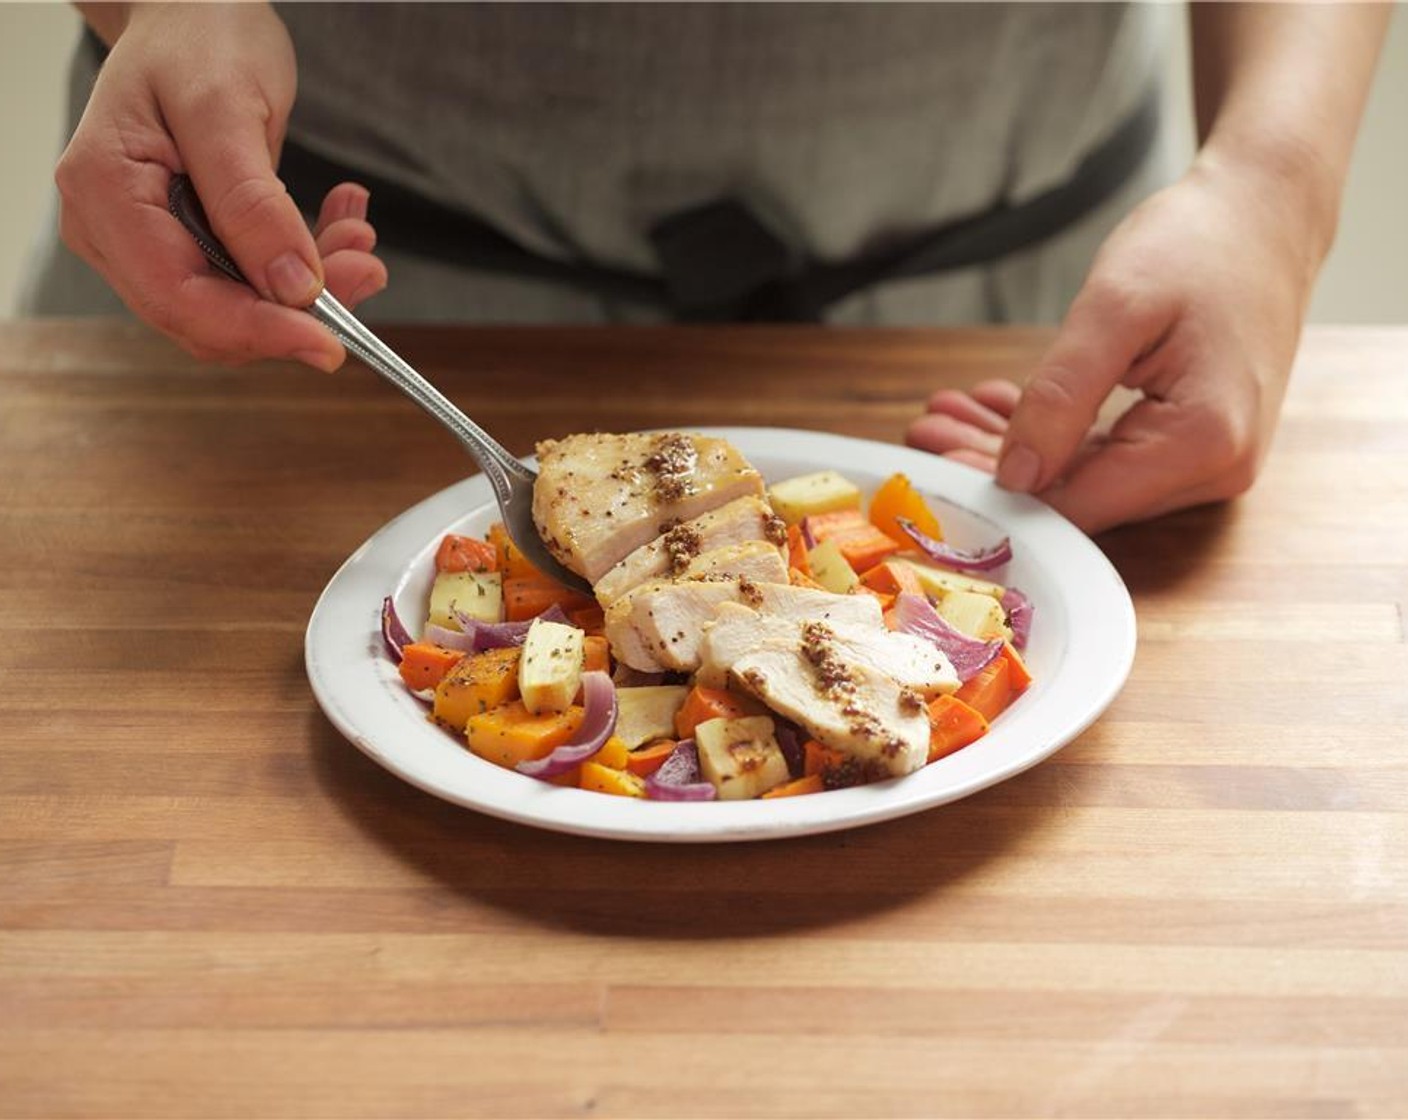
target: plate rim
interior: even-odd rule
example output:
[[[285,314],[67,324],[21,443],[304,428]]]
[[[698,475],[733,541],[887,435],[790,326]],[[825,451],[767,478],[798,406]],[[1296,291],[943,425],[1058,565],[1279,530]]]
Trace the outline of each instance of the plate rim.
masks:
[[[415,765],[366,734],[366,718],[359,708],[385,700],[389,673],[405,702],[392,698],[388,708],[420,704],[406,692],[389,660],[382,655],[378,620],[381,598],[400,591],[411,577],[417,552],[403,552],[398,566],[378,552],[411,531],[433,538],[494,501],[487,478],[478,473],[436,491],[385,522],[342,562],[319,594],[304,632],[305,671],[318,706],[340,734],[380,766],[433,796],[493,817],[561,833],[635,842],[709,843],[776,839],[850,829],[936,808],[1007,780],[1050,757],[1083,734],[1107,709],[1129,678],[1137,646],[1137,624],[1132,599],[1116,568],[1090,538],[1040,500],[1000,489],[986,473],[913,448],[835,433],[776,426],[690,426],[681,430],[728,439],[750,458],[771,454],[758,444],[802,441],[820,470],[829,461],[844,473],[845,451],[885,461],[870,474],[905,469],[921,488],[946,504],[1003,529],[1019,528],[1028,535],[1051,533],[1075,547],[1092,574],[1105,580],[1102,627],[1118,639],[1103,649],[1105,674],[1098,686],[1086,689],[1080,714],[998,766],[985,768],[935,789],[922,779],[930,767],[905,777],[829,793],[825,797],[701,804],[645,802],[538,783],[485,762],[461,747],[453,753],[471,762],[485,793],[478,795],[445,785],[430,764]],[[363,634],[361,655],[349,664],[366,671],[365,690],[329,679],[323,641],[339,634],[339,627]],[[356,611],[333,617],[337,598],[371,572],[374,560],[395,569],[355,624]],[[455,738],[427,721],[422,707],[423,728],[448,745]],[[960,751],[933,766],[964,756]],[[350,687],[357,702],[346,703]],[[449,758],[437,751],[431,761]]]

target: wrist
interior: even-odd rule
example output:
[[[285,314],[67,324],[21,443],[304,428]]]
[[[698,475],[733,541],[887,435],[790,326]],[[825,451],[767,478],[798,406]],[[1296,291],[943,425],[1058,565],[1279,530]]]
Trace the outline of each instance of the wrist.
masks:
[[[1214,130],[1193,161],[1192,174],[1236,191],[1273,223],[1278,234],[1303,262],[1312,281],[1330,250],[1337,230],[1342,181],[1328,161],[1310,144],[1293,138],[1277,137],[1262,129],[1258,135],[1237,134],[1227,130]]]

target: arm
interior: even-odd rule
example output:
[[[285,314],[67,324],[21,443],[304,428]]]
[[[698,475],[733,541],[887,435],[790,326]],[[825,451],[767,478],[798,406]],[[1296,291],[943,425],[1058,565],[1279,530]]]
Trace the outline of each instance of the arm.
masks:
[[[940,393],[910,431],[910,442],[993,470],[1004,487],[1037,493],[1089,532],[1236,495],[1251,487],[1274,432],[1314,279],[1333,240],[1344,177],[1389,12],[1388,6],[1199,3],[1192,8],[1196,95],[1201,147],[1185,177],[1139,206],[1105,241],[1053,344],[1025,387],[987,384],[974,391],[979,405]],[[1099,408],[1118,384],[1142,394],[1106,434],[1094,431]]]

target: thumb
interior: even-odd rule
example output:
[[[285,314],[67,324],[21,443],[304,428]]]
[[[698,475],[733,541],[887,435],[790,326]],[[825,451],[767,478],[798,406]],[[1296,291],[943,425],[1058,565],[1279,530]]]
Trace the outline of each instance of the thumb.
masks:
[[[1063,476],[1097,419],[1101,405],[1143,355],[1152,349],[1174,321],[1174,309],[1164,300],[1143,296],[1091,278],[1076,297],[1054,341],[1040,361],[1011,417],[997,465],[997,482],[1006,489],[1038,493]]]
[[[266,298],[293,307],[307,307],[325,286],[321,259],[308,226],[274,170],[270,136],[267,130],[268,107],[236,96],[215,106],[206,98],[197,107],[181,107],[167,120],[181,157],[214,230],[252,285]]]

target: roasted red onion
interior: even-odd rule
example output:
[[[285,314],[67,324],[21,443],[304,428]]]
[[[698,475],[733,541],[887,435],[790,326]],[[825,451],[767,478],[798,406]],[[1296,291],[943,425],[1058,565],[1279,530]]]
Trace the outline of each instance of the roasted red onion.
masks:
[[[962,633],[943,619],[923,596],[902,592],[896,599],[893,609],[893,617],[898,629],[930,641],[948,657],[962,683],[969,680],[1001,654],[1004,643],[1000,640],[985,642]]]
[[[440,626],[432,623],[427,623],[422,635],[422,640],[445,648],[468,652],[475,652],[475,634]]]
[[[414,641],[400,620],[391,597],[387,596],[383,601],[381,612],[381,632],[385,646],[395,660],[399,663],[404,658],[404,647]]]
[[[490,649],[517,647],[523,644],[532,622],[539,619],[566,624],[571,622],[558,604],[553,604],[534,619],[507,622],[491,623],[478,620],[457,609],[453,612],[464,633],[471,637],[471,645],[467,648],[472,652],[483,652]]]
[[[1007,587],[1000,601],[1000,605],[1007,615],[1008,623],[1013,633],[1013,646],[1018,650],[1024,650],[1028,639],[1034,610],[1034,606],[1026,595],[1016,588]]]
[[[581,724],[570,741],[554,749],[548,756],[541,759],[519,762],[516,768],[519,772],[532,777],[549,778],[563,773],[596,754],[606,742],[615,728],[618,712],[616,691],[609,677],[605,672],[594,670],[582,674],[582,685],[585,710]]]
[[[774,716],[774,736],[785,759],[792,777],[797,778],[802,776],[805,762],[805,756],[803,744],[804,738],[803,734],[795,724]]]
[[[718,794],[710,782],[702,780],[698,758],[697,747],[693,738],[679,741],[675,749],[660,767],[646,779],[646,792],[649,799],[671,801],[703,801],[714,800]]]
[[[960,550],[928,536],[919,530],[912,521],[899,516],[896,521],[903,530],[925,554],[940,564],[958,571],[986,571],[997,568],[1011,560],[1013,555],[1009,538],[1004,537],[998,544],[982,549],[971,551]]]

